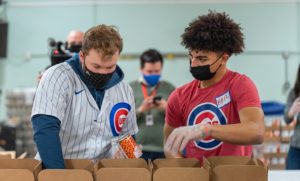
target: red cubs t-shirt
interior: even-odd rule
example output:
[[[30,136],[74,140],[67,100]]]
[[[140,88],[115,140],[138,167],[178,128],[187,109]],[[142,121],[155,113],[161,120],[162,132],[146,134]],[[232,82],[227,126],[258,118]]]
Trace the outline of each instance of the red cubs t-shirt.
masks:
[[[261,104],[257,89],[253,82],[246,76],[229,70],[228,70],[227,71],[223,78],[218,83],[206,88],[199,88],[199,81],[195,80],[176,89],[170,96],[168,100],[168,105],[166,111],[166,120],[167,124],[173,127],[177,127],[197,124],[201,123],[208,124],[218,124],[223,125],[240,123],[239,115],[238,114],[239,110],[245,107],[261,107]],[[237,156],[251,156],[252,152],[252,145],[244,146],[236,145],[210,138],[204,140],[194,141],[190,141],[185,149],[185,157],[192,157],[196,158],[202,162],[202,158],[216,155],[220,155],[224,156],[228,155]]]

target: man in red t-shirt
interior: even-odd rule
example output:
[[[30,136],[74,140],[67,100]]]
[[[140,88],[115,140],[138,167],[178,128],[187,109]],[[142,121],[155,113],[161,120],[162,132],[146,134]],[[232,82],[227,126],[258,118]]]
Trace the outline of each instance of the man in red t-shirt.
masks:
[[[202,161],[202,157],[207,157],[215,155],[228,155],[251,156],[252,152],[251,144],[259,144],[263,142],[264,130],[264,116],[261,106],[259,95],[255,85],[247,76],[232,71],[227,68],[227,62],[232,54],[238,54],[243,52],[244,44],[244,40],[240,26],[233,21],[227,14],[214,12],[210,11],[207,15],[200,16],[195,20],[189,24],[182,36],[182,44],[189,50],[190,66],[190,71],[195,80],[178,88],[170,95],[166,112],[166,120],[164,129],[165,143],[164,149],[167,157],[193,157]]]

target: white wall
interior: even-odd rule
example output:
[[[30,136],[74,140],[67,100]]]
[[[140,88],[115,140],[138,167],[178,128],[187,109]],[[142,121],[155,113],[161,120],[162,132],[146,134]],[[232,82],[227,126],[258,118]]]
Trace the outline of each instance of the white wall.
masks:
[[[66,1],[45,1],[11,0],[8,9],[9,33],[9,58],[0,61],[0,87],[6,92],[14,88],[32,87],[36,85],[35,78],[38,72],[49,64],[49,59],[46,55],[47,51],[47,37],[53,37],[58,40],[64,40],[69,30],[74,29],[86,30],[91,26],[102,23],[117,25],[124,40],[124,53],[140,53],[145,49],[154,47],[165,53],[185,53],[186,51],[180,44],[180,37],[188,23],[199,15],[207,13],[209,9],[220,11],[226,11],[237,22],[241,24],[245,35],[246,51],[244,55],[233,56],[229,63],[231,69],[244,73],[253,79],[257,86],[262,100],[274,100],[285,102],[286,96],[282,91],[284,80],[284,62],[279,52],[288,51],[299,51],[299,4],[295,3],[247,3],[203,4],[190,1],[186,4],[180,3],[171,4],[166,2],[162,3],[122,3],[99,3],[95,6],[89,1],[83,1],[70,6],[65,4],[55,5]],[[178,86],[190,81],[192,78],[189,72],[187,59],[166,60],[163,77]],[[137,60],[121,60],[119,64],[124,70],[127,81],[135,80],[139,75],[139,65]],[[299,56],[292,56],[289,60],[288,80],[293,84],[299,61]],[[3,94],[0,109],[0,120],[5,118],[4,94]],[[25,61],[25,56],[29,51],[33,58]],[[267,51],[273,52],[278,54],[262,54]],[[49,6],[44,2],[53,2]],[[35,6],[36,1],[41,4]]]

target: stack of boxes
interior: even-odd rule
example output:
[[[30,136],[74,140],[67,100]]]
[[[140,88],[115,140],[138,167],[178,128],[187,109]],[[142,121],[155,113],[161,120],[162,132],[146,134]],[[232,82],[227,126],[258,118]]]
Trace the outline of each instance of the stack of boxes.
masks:
[[[284,116],[283,112],[284,110],[284,106],[280,104],[276,105],[274,110],[268,109],[264,109],[265,115],[265,134],[264,143],[260,145],[255,145],[253,151],[254,157],[259,159],[268,165],[269,169],[285,169],[286,160],[287,154],[289,147],[289,142],[290,138],[293,134],[294,127],[294,123],[287,125],[284,121]],[[271,103],[274,104],[276,103]]]
[[[282,128],[284,128],[284,122],[283,117],[274,118],[266,116],[266,128],[264,145],[263,154],[263,161],[267,164],[268,164],[270,169],[285,169],[285,165],[287,153],[289,146],[289,145],[288,141],[283,141],[282,137],[283,133]]]
[[[10,91],[6,93],[6,102],[7,120],[5,124],[15,128],[15,149],[18,156],[24,152],[27,152],[28,157],[33,157],[36,153],[36,148],[33,139],[32,127],[30,119],[31,115],[32,106],[35,92],[35,88],[30,88],[26,89],[17,89]]]

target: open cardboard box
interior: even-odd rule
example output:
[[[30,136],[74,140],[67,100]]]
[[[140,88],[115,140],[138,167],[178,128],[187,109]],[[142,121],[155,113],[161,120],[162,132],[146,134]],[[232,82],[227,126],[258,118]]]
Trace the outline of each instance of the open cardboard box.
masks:
[[[15,159],[16,157],[16,151],[0,151],[0,159]],[[17,157],[17,159],[22,159],[26,158],[27,154],[27,152],[23,152],[20,156]]]
[[[38,175],[38,173],[42,170],[42,166],[40,161],[33,159],[1,159],[0,162],[0,180],[21,181],[19,180],[26,181],[32,181],[36,180],[37,181]]]
[[[174,159],[158,159],[153,161],[152,171],[153,175],[153,181],[207,181],[209,180],[209,176],[208,171],[203,169],[204,168],[200,168],[200,164],[198,160],[197,159],[189,158],[176,158]]]
[[[0,159],[10,159],[8,158],[15,159],[16,157],[16,151],[0,151]]]
[[[248,157],[236,156],[215,156],[213,157],[205,158],[203,159],[204,163],[203,167],[209,171],[210,177],[210,181],[267,181],[268,175],[268,171],[267,167],[262,161]]]
[[[54,181],[52,180],[59,181],[93,181],[93,176],[92,176],[94,165],[92,161],[91,160],[81,159],[66,159],[65,161],[65,165],[66,169],[46,169],[40,172],[38,176],[39,181]]]
[[[95,164],[94,172],[95,176],[94,174],[95,181],[117,181],[115,180],[122,181],[151,181],[151,171],[145,160],[141,159],[104,159],[99,161]]]

